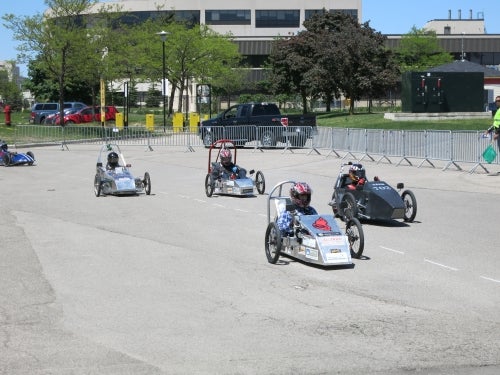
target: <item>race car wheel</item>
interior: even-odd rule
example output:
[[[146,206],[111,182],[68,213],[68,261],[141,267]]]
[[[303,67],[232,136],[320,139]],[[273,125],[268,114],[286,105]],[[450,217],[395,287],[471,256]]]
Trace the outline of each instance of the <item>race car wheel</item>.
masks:
[[[3,157],[3,162],[4,166],[8,167],[11,163],[11,155],[7,152],[3,155],[2,159]]]
[[[362,226],[360,222],[357,218],[351,218],[346,225],[346,234],[348,238],[350,251],[352,257],[357,258],[361,258],[364,248],[364,234]]]
[[[281,237],[281,233],[276,223],[271,221],[268,225],[265,236],[265,250],[267,258],[269,263],[274,264],[278,261],[280,255],[282,243]]]
[[[145,172],[144,178],[143,182],[146,195],[150,195],[151,193],[151,181],[150,176],[148,172]]]
[[[338,208],[336,192],[334,191],[332,195],[331,202],[330,200],[329,204],[332,208],[333,213],[334,217],[339,217],[339,208]]]
[[[407,222],[413,222],[416,216],[417,210],[417,202],[415,196],[412,191],[408,190],[404,190],[401,196],[403,200],[405,206],[404,221]]]
[[[102,183],[99,175],[97,174],[95,175],[94,184],[94,192],[96,197],[98,197],[101,195],[102,187]]]
[[[339,214],[342,220],[346,221],[346,222],[353,218],[356,218],[358,213],[357,204],[355,198],[353,194],[348,192],[349,193],[345,193],[340,204],[339,210]]]
[[[257,171],[255,181],[255,183],[258,193],[262,195],[265,191],[265,179],[263,174],[261,171]]]
[[[28,151],[26,154],[33,159],[33,162],[30,162],[27,164],[32,165],[33,165],[34,161],[35,161],[35,157],[33,153],[34,152]]]
[[[205,190],[207,197],[211,197],[213,194],[215,187],[215,183],[211,174],[210,173],[206,175],[205,182]]]

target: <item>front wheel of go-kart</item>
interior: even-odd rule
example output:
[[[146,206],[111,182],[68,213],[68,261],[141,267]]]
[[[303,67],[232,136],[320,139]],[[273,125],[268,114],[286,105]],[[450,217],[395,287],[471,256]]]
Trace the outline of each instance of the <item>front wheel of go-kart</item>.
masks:
[[[100,177],[97,173],[95,176],[94,183],[94,192],[96,197],[98,197],[101,195],[102,187],[102,182]]]
[[[401,196],[404,203],[405,208],[404,219],[405,222],[413,222],[416,216],[417,210],[417,202],[415,196],[412,191],[408,190],[404,190]]]
[[[146,195],[150,195],[151,193],[151,180],[150,176],[148,172],[145,172],[144,179],[143,178],[143,183]]]
[[[26,153],[32,160],[33,158],[33,161],[28,163],[29,165],[33,165],[34,161],[35,161],[35,157],[33,152],[29,151]]]
[[[360,222],[357,218],[351,218],[346,225],[346,234],[348,238],[349,245],[351,256],[359,259],[362,255],[364,248],[364,234],[362,226]]]
[[[358,210],[356,200],[353,194],[348,192],[346,193],[345,193],[340,204],[339,210],[339,214],[342,220],[346,221],[346,222],[353,218],[357,218]]]
[[[332,210],[334,217],[339,217],[339,209],[337,201],[337,195],[334,189],[331,200],[329,203],[329,204],[332,208]]]
[[[213,195],[215,188],[215,183],[213,179],[213,177],[210,173],[206,175],[205,182],[205,190],[207,197],[211,197]]]
[[[281,251],[282,242],[281,237],[281,233],[276,223],[271,221],[268,225],[265,236],[265,250],[267,258],[269,263],[274,264],[278,261]]]
[[[255,183],[258,193],[262,195],[265,191],[265,179],[263,174],[261,171],[257,171],[255,179]]]

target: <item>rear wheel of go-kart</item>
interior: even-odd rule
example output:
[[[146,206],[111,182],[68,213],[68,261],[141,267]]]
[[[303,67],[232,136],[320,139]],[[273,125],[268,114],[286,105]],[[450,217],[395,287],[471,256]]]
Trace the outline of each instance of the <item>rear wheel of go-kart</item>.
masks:
[[[405,208],[404,219],[405,222],[413,222],[416,216],[417,210],[417,202],[415,196],[412,191],[408,190],[404,190],[401,196],[403,200]]]
[[[150,176],[148,172],[145,172],[144,178],[143,182],[146,195],[150,195],[151,193],[151,181]]]
[[[352,218],[347,221],[346,228],[346,234],[348,238],[349,245],[351,256],[359,259],[362,255],[364,248],[364,234],[362,226],[360,222],[357,218]]]
[[[5,154],[4,152],[3,158],[2,156],[4,166],[8,167],[11,163],[11,156],[7,151]]]
[[[339,214],[342,220],[346,221],[346,222],[353,218],[356,218],[358,213],[357,203],[353,194],[348,192],[349,193],[345,193],[340,204],[339,209]]]
[[[102,183],[99,175],[97,174],[95,175],[94,184],[94,192],[96,197],[98,197],[101,195],[102,187]]]
[[[265,179],[263,174],[261,171],[257,171],[255,179],[255,183],[258,193],[262,195],[265,191]]]
[[[35,157],[33,153],[34,152],[28,151],[26,154],[33,159],[33,162],[30,162],[27,164],[32,165],[33,165],[34,161],[35,161]]]
[[[211,197],[213,194],[215,187],[215,183],[213,179],[213,177],[210,173],[206,175],[205,182],[205,190],[207,197]]]
[[[267,258],[269,263],[274,264],[278,261],[281,251],[282,242],[281,237],[281,233],[276,223],[271,221],[268,225],[265,236],[265,250]]]

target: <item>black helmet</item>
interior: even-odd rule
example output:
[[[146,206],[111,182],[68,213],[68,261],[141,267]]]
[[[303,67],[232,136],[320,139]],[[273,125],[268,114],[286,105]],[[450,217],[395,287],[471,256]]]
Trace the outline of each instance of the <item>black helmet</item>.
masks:
[[[108,163],[109,166],[114,167],[118,166],[119,162],[119,157],[117,153],[115,152],[110,152],[107,157]]]
[[[354,181],[357,181],[362,178],[366,178],[365,170],[363,166],[360,164],[352,164],[352,165],[349,170],[349,174],[350,178]]]

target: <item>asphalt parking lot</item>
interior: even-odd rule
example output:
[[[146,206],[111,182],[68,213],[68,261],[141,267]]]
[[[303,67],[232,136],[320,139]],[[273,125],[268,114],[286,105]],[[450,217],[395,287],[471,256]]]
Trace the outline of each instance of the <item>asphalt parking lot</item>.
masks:
[[[419,167],[380,161],[363,161],[369,178],[376,175],[394,186],[401,181],[416,194],[418,209],[415,223],[364,223],[365,255],[348,268],[319,268],[282,257],[276,266],[268,263],[264,251],[267,195],[248,198],[206,196],[204,189],[208,152],[200,147],[191,152],[181,147],[158,147],[151,151],[141,146],[122,146],[134,176],[150,172],[153,194],[133,197],[95,197],[92,188],[99,145],[69,145],[68,150],[57,146],[33,148],[38,164],[32,167],[0,167],[2,237],[0,279],[0,374],[357,374],[498,374],[500,370],[500,262],[498,224],[500,209],[500,166],[490,166],[493,175],[423,165]],[[312,205],[320,212],[330,213],[329,201],[340,163],[350,160],[298,150],[291,151],[238,149],[238,165],[263,171],[268,191],[279,181],[291,179],[306,181],[313,187]]]

